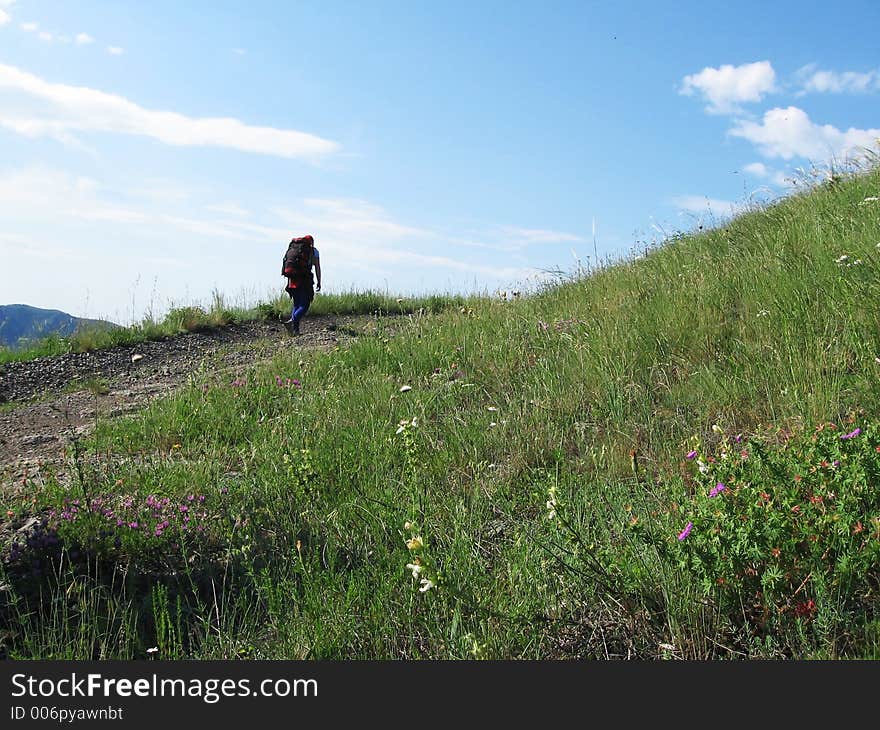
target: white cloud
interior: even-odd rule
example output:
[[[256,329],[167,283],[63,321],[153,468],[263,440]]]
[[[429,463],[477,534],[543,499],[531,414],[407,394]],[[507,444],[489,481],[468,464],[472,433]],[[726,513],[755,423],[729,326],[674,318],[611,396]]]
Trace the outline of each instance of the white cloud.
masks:
[[[855,72],[851,71],[839,72],[824,70],[815,70],[815,65],[809,65],[801,69],[798,74],[802,79],[802,93],[868,93],[880,90],[880,70],[873,70],[865,72]]]
[[[72,132],[108,132],[145,136],[173,146],[211,146],[289,158],[317,159],[340,149],[337,143],[298,131],[248,125],[234,118],[192,118],[173,112],[146,109],[123,97],[88,88],[52,83],[11,66],[0,64],[0,91],[16,92],[45,103],[41,112],[16,111],[8,100],[0,105],[0,125],[29,137],[49,136],[68,142]]]
[[[0,0],[0,8],[8,8],[15,4],[16,0]]]
[[[783,171],[769,167],[763,163],[759,162],[754,162],[744,166],[742,171],[754,177],[767,180],[772,184],[778,187],[788,187],[792,185],[792,179]]]
[[[720,217],[728,217],[736,214],[745,208],[742,204],[731,201],[709,198],[705,196],[693,195],[684,195],[673,198],[673,204],[680,209],[687,212],[699,214],[708,214]]]
[[[42,31],[37,34],[39,39],[45,42],[52,42],[54,38],[53,34],[46,31]]]
[[[741,120],[730,130],[729,135],[743,138],[755,144],[763,155],[770,158],[780,158],[788,160],[798,156],[815,162],[826,162],[832,159],[843,159],[859,150],[872,147],[876,138],[880,135],[880,129],[861,129],[853,128],[843,131],[831,125],[819,125],[812,122],[804,111],[796,107],[790,106],[786,108],[775,108],[766,112],[761,122]]]
[[[11,16],[0,7],[0,26],[8,25],[11,21]]]
[[[124,53],[124,49],[120,47],[116,46],[108,46],[106,50],[109,54],[114,55],[121,55]]]
[[[545,243],[578,242],[585,240],[580,236],[569,233],[550,230],[521,228],[509,226],[501,226],[499,230],[504,237],[512,239],[522,244]]]
[[[234,54],[242,56],[246,54],[246,50],[241,48],[234,48],[233,51]]]
[[[245,209],[240,205],[234,202],[225,202],[206,206],[206,210],[224,215],[229,215],[237,217],[245,217],[249,216],[249,211]]]
[[[743,171],[756,177],[764,178],[768,176],[769,172],[767,166],[760,162],[755,162],[746,165],[743,167]]]
[[[75,41],[77,45],[85,45],[90,44],[94,42],[94,38],[86,33],[82,32],[75,35]]]
[[[760,101],[764,95],[776,90],[774,69],[769,61],[762,61],[738,66],[726,64],[718,68],[707,67],[697,74],[689,75],[684,78],[679,93],[685,95],[701,94],[709,103],[705,111],[714,114],[725,114],[738,112],[740,103]]]
[[[27,32],[37,32],[39,25],[35,22],[25,22],[20,25],[21,29]]]

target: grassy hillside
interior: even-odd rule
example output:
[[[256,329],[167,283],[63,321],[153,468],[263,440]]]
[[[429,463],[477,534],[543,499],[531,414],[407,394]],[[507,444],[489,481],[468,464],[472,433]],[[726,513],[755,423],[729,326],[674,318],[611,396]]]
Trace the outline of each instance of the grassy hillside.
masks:
[[[35,499],[10,505],[13,521],[39,513],[40,528],[4,558],[3,641],[11,656],[54,658],[144,657],[151,646],[164,658],[620,658],[880,657],[877,593],[880,544],[880,277],[880,170],[832,182],[698,235],[679,236],[635,260],[616,264],[530,297],[479,300],[432,315],[427,309],[345,349],[285,358],[226,383],[199,374],[191,387],[127,421],[101,422],[97,437],[71,454],[69,487],[50,477],[28,486]]]

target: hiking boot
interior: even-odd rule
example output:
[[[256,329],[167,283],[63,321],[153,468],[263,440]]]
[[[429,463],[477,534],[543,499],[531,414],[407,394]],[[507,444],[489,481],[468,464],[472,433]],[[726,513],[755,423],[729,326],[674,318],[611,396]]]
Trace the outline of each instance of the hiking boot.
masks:
[[[287,320],[282,322],[289,335],[295,334],[298,330],[297,326],[291,318]]]

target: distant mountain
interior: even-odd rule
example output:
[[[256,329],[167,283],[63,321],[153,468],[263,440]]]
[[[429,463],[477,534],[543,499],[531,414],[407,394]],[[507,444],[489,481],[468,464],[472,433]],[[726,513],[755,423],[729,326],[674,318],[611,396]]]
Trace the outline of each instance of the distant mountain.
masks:
[[[22,346],[53,334],[64,336],[70,335],[85,327],[115,327],[115,324],[101,320],[79,318],[58,310],[43,309],[21,304],[0,305],[0,346],[13,348]]]

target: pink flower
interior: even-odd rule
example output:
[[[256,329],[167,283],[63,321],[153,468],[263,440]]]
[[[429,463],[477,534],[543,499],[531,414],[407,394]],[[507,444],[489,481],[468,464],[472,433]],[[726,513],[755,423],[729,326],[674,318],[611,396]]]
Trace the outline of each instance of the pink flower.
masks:
[[[689,521],[684,529],[677,537],[678,541],[683,541],[688,537],[691,532],[693,527],[693,523]]]
[[[691,450],[685,457],[689,460],[693,460],[697,455],[697,451],[695,450]]]

